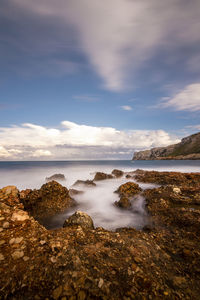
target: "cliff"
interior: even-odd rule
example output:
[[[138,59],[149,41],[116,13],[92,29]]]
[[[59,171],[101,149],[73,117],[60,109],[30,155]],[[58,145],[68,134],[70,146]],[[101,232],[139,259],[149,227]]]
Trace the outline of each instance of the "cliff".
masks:
[[[153,148],[149,150],[135,152],[133,158],[133,160],[168,160],[172,159],[179,160],[191,160],[200,159],[200,132],[184,138],[183,138],[180,143],[172,145],[170,145],[166,147],[161,147]]]

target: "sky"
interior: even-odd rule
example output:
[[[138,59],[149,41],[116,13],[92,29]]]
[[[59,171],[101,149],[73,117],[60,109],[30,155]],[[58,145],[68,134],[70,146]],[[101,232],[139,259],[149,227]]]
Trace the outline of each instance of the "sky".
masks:
[[[0,160],[57,160],[102,159],[132,159],[133,152],[160,146],[166,146],[180,141],[183,137],[200,131],[200,0],[170,0],[166,1],[154,0],[14,0],[0,0]]]

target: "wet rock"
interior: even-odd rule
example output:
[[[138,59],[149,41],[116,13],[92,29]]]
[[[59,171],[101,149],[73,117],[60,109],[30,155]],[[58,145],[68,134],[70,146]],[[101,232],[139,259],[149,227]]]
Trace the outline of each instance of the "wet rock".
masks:
[[[93,221],[91,217],[85,213],[80,211],[77,211],[64,222],[63,227],[65,227],[75,225],[79,225],[84,228],[93,229],[94,229],[94,226]]]
[[[54,180],[57,181],[66,181],[65,175],[63,174],[55,174],[49,177],[47,177],[45,178],[46,182],[49,182]]]
[[[25,190],[20,193],[20,198],[23,203],[25,208],[31,215],[35,217],[39,220],[46,217],[55,215],[57,213],[61,212],[66,209],[72,207],[76,205],[76,201],[70,197],[68,189],[55,181],[51,181],[41,186],[40,190]]]
[[[118,178],[118,177],[122,177],[124,173],[123,171],[116,169],[115,168],[112,172],[112,176],[113,175]]]
[[[139,193],[140,191],[141,193],[141,189],[138,184],[137,184],[133,182],[128,182],[126,183],[121,185],[116,191],[119,195],[127,197],[131,197]]]
[[[83,194],[85,192],[75,189],[69,189],[69,192],[70,196],[79,195],[79,194]]]
[[[124,196],[122,196],[119,201],[115,201],[115,206],[126,209],[130,209],[131,207],[131,202],[129,198]]]
[[[108,179],[112,179],[113,177],[113,175],[104,173],[102,172],[97,172],[95,175],[94,179],[92,180],[97,181]]]
[[[89,187],[94,187],[97,185],[91,180],[84,180],[86,181],[82,180],[78,180],[72,185],[75,186],[81,186],[81,185]]]

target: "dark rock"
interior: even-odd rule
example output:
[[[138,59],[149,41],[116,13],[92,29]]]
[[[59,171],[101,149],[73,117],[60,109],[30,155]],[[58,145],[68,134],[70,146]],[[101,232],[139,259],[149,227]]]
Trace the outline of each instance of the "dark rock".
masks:
[[[128,179],[132,178],[132,176],[128,174],[124,177],[126,177]]]
[[[131,208],[131,202],[129,198],[124,196],[122,196],[119,201],[115,201],[114,205],[115,203],[115,207],[116,206],[120,208],[129,209]]]
[[[112,179],[114,177],[110,174],[108,174],[101,172],[97,172],[95,175],[94,179],[92,180],[97,181],[108,179]]]
[[[118,178],[118,177],[122,177],[124,173],[123,171],[116,169],[115,168],[112,172],[112,176],[113,175]]]
[[[53,180],[58,181],[66,181],[66,179],[64,175],[65,174],[55,174],[49,177],[47,177],[45,178],[46,182],[49,182]]]
[[[77,180],[73,185],[73,186],[77,186],[82,185],[89,187],[93,187],[97,185],[91,180],[84,180],[86,181],[82,180]]]
[[[26,210],[37,219],[42,219],[40,218],[51,216],[68,208],[72,207],[76,205],[76,201],[70,197],[68,189],[55,181],[52,181],[45,184],[38,190],[32,190],[28,189],[20,192],[20,198]]]
[[[77,211],[72,215],[64,222],[63,227],[71,226],[75,225],[79,225],[84,228],[90,229],[94,229],[94,226],[93,221],[91,217],[85,213],[80,211]]]

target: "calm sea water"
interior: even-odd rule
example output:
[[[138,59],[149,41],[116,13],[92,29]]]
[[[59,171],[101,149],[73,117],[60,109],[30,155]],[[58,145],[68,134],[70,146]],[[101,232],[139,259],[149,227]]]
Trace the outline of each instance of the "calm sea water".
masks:
[[[9,185],[15,185],[20,190],[30,188],[40,188],[45,182],[45,177],[48,177],[56,173],[60,173],[64,174],[66,178],[66,182],[61,183],[69,189],[76,180],[80,180],[93,179],[95,172],[100,171],[109,173],[116,168],[125,171],[132,171],[137,169],[167,171],[194,172],[200,172],[200,160],[196,161],[120,161],[122,160],[115,161],[46,161],[8,162],[0,162],[0,188]],[[78,209],[87,212],[93,219],[96,226],[101,226],[105,228],[113,230],[119,227],[132,226],[130,227],[141,228],[148,222],[148,217],[145,208],[145,200],[140,196],[133,201],[133,207],[132,211],[120,210],[113,205],[115,201],[119,200],[118,195],[114,192],[119,186],[127,181],[125,177],[117,179],[111,179],[98,182],[96,187],[92,188],[80,187],[85,193],[74,198],[79,204]],[[46,223],[48,228],[54,228],[61,227],[65,219],[75,211],[71,210],[56,216]],[[155,187],[154,185],[148,184],[141,184],[142,189]]]

